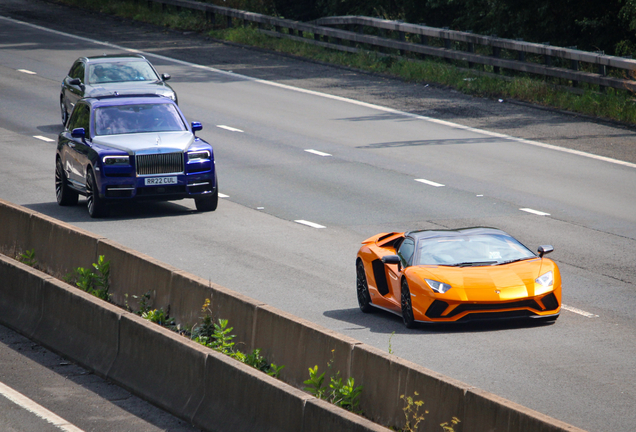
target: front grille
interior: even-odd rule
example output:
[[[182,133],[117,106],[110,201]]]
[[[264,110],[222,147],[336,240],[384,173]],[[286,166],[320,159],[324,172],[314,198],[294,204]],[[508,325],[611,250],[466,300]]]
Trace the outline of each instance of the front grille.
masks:
[[[467,304],[461,304],[454,309],[447,315],[440,315],[445,311],[441,308],[442,304],[435,308],[430,307],[426,314],[429,318],[451,318],[467,311],[469,312],[476,311],[483,312],[491,310],[503,310],[518,309],[522,308],[527,309],[532,309],[540,311],[544,309],[534,300],[530,299],[504,303],[489,303]],[[517,312],[521,315],[527,315],[527,311],[510,311],[517,314]],[[435,302],[431,305],[431,306],[435,306]],[[469,314],[472,316],[478,314]]]
[[[167,173],[182,173],[184,170],[184,157],[182,152],[178,153],[152,154],[136,155],[136,167],[138,175],[169,174]]]
[[[559,304],[559,303],[554,293],[550,293],[550,294],[542,298],[541,301],[547,310],[553,310],[558,308]]]

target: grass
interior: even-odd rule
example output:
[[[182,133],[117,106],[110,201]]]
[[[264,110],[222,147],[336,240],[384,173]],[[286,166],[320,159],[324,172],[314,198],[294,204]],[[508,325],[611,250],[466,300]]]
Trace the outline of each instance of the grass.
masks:
[[[201,12],[169,8],[164,12],[159,5],[148,6],[146,1],[118,0],[56,0],[60,3],[179,30],[200,32],[216,39],[260,48],[322,62],[391,76],[410,82],[433,84],[449,87],[468,95],[498,99],[511,99],[630,124],[636,124],[636,100],[631,92],[609,88],[602,92],[593,86],[582,85],[577,93],[542,79],[525,76],[504,76],[461,67],[438,59],[421,60],[413,58],[388,56],[368,51],[349,53],[321,47],[299,41],[268,36],[251,27],[215,28],[212,23],[207,21]],[[225,21],[225,17],[218,17],[217,21]],[[306,38],[313,38],[312,34],[305,34]]]

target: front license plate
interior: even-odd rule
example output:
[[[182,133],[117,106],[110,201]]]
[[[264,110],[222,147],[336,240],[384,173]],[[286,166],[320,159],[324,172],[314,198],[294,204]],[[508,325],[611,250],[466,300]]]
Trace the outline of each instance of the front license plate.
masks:
[[[155,177],[145,178],[145,184],[146,186],[153,185],[158,185],[177,184],[177,177],[172,176],[174,177]]]

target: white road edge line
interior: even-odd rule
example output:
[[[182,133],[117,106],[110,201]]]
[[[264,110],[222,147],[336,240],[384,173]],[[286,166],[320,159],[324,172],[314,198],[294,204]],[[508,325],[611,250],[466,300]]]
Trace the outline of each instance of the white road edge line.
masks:
[[[41,418],[49,423],[66,432],[84,432],[83,430],[76,427],[47,409],[41,406],[32,400],[11,388],[0,382],[0,394],[19,406]]]
[[[225,194],[219,193],[218,192],[218,197],[221,198],[229,198],[229,196]]]
[[[52,142],[56,141],[47,137],[41,136],[37,135],[39,136],[34,136],[32,137],[46,142]]]
[[[528,208],[520,208],[519,210],[537,215],[542,216],[550,216],[550,214],[545,212],[540,211]]]
[[[128,48],[114,44],[74,35],[9,18],[0,16],[1,19],[44,31],[100,45],[127,52],[141,54],[145,56],[164,60],[187,66],[198,68],[220,74],[280,88],[353,104],[389,113],[396,114],[415,119],[423,120],[457,129],[508,140],[585,157],[632,168],[636,168],[636,163],[628,162],[553,145],[519,138],[507,135],[483,130],[429,117],[397,110],[390,108],[342,97],[295,87],[283,84],[250,77],[232,72],[225,71],[207,66],[196,64],[149,52]]]
[[[428,180],[424,179],[415,179],[415,181],[423,183],[431,186],[438,187],[444,187],[445,185]]]
[[[217,127],[223,129],[234,132],[238,132],[243,133],[244,131],[239,129],[224,125],[217,125]]]
[[[326,227],[316,223],[304,220],[295,220],[294,222],[304,225],[319,229],[322,228],[326,228]]]
[[[326,157],[332,156],[331,154],[325,153],[317,150],[311,149],[305,149],[305,151],[319,156]]]
[[[29,70],[23,69],[17,69],[17,71],[23,73],[32,75],[36,75],[38,73]]]
[[[561,308],[574,313],[579,314],[588,318],[598,318],[599,316],[600,315],[593,314],[574,307],[567,306],[563,304],[562,303]]]

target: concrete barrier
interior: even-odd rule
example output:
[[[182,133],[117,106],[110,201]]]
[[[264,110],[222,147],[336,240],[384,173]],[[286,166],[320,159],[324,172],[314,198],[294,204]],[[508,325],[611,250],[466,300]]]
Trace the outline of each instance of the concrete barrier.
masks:
[[[436,425],[456,416],[463,421],[454,430],[524,432],[530,430],[539,432],[582,431],[574,427],[421,367],[172,267],[116,243],[0,200],[0,232],[0,249],[15,257],[16,251],[34,250],[42,266],[61,276],[79,266],[88,267],[102,254],[111,262],[111,289],[114,301],[121,306],[134,295],[140,296],[149,291],[153,293],[152,307],[167,310],[183,325],[190,326],[197,322],[205,299],[210,297],[212,316],[228,319],[244,353],[258,347],[269,361],[286,367],[280,372],[283,383],[231,359],[212,353],[203,354],[204,348],[180,345],[193,343],[143,320],[136,315],[114,310],[112,306],[14,261],[3,259],[0,263],[0,321],[28,336],[33,335],[47,347],[67,355],[84,366],[105,374],[132,391],[175,414],[198,425],[216,422],[212,430],[235,430],[244,424],[258,425],[265,430],[317,430],[312,422],[321,415],[332,430],[375,430],[381,427],[338,408],[328,408],[300,389],[309,375],[307,369],[317,364],[321,373],[331,361],[331,372],[340,372],[343,378],[354,377],[356,385],[364,385],[359,408],[378,423],[401,426],[404,420],[400,395],[412,395],[416,390],[429,413],[427,420]],[[88,341],[100,345],[88,354],[83,350]],[[69,255],[58,250],[60,244],[76,250]],[[108,355],[117,339],[116,356]],[[171,387],[168,397],[161,394],[167,386]],[[186,362],[192,370],[183,372]],[[59,336],[69,331],[69,339]],[[201,389],[196,382],[207,384]]]

